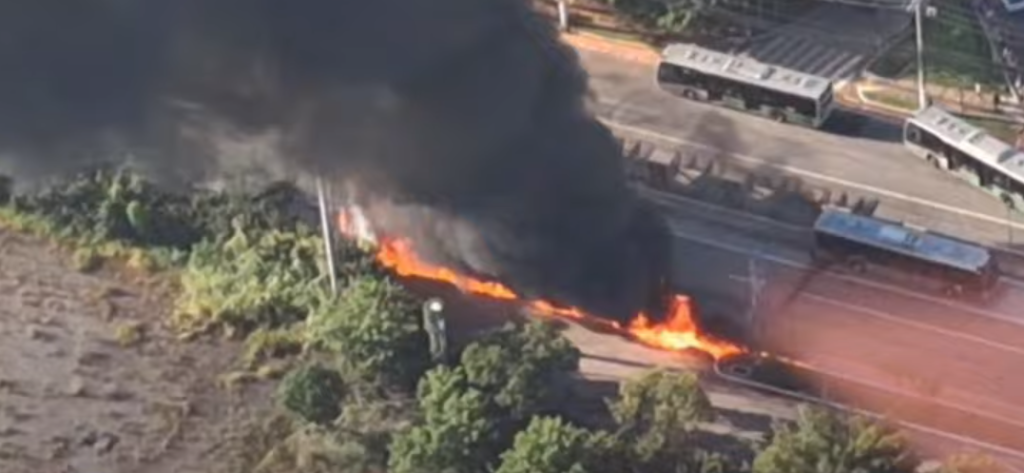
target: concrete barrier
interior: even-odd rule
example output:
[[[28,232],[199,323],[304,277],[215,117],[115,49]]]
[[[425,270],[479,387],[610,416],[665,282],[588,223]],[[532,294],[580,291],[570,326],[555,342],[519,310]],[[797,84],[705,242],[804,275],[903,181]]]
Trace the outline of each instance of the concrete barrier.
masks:
[[[763,239],[802,249],[809,248],[813,243],[813,237],[809,228],[793,225],[768,218],[691,198],[668,193],[640,185],[634,186],[642,198],[662,208],[669,214],[709,222],[722,227],[734,230]]]
[[[747,174],[740,180],[728,179],[729,171],[723,161],[692,154],[668,151],[657,145],[632,138],[619,138],[627,158],[627,175],[642,191],[642,196],[670,211],[681,212],[692,218],[698,218],[784,244],[809,249],[813,243],[810,225],[803,226],[775,218],[703,199],[693,195],[676,191],[677,185],[665,185],[683,177],[694,181],[694,176],[719,176],[723,182],[732,181],[738,187],[746,189],[750,195],[756,194],[758,188],[766,188],[769,193],[779,191],[803,194],[810,205],[840,207],[871,216],[882,202],[875,198],[850,199],[846,193],[809,185],[792,176],[772,177]],[[1003,275],[1012,279],[1024,281],[1024,253],[980,244],[994,255]],[[952,235],[958,239],[977,244]]]

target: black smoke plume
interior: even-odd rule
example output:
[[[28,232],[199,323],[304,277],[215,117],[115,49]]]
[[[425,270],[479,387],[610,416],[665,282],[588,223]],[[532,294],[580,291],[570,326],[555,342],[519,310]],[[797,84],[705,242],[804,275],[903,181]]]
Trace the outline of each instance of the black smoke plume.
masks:
[[[509,283],[527,295],[547,297],[621,319],[649,306],[660,287],[668,249],[660,219],[642,207],[626,185],[620,149],[610,133],[585,112],[586,78],[573,53],[559,42],[555,31],[521,0],[0,0],[0,169],[24,179],[43,178],[103,161],[126,162],[166,181],[193,182],[257,173],[279,179],[314,175],[355,182],[376,202],[387,202],[377,221],[392,232],[414,236],[417,247],[439,262]]]

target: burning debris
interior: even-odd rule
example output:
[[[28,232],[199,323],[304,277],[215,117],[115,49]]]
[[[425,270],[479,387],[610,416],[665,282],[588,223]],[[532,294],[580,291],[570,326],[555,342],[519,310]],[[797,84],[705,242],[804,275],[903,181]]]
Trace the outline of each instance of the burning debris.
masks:
[[[744,349],[736,345],[701,333],[696,323],[690,299],[683,295],[673,295],[664,318],[657,322],[642,312],[637,314],[626,323],[595,317],[578,308],[560,306],[546,300],[524,298],[508,287],[498,282],[481,280],[466,276],[452,269],[426,262],[416,251],[411,240],[400,238],[378,238],[371,230],[372,226],[358,206],[350,206],[340,212],[338,218],[338,227],[343,235],[376,248],[376,257],[380,263],[400,276],[427,279],[451,284],[464,292],[493,299],[513,301],[519,300],[535,314],[598,322],[625,333],[641,343],[656,348],[673,351],[698,350],[718,359],[744,353]]]

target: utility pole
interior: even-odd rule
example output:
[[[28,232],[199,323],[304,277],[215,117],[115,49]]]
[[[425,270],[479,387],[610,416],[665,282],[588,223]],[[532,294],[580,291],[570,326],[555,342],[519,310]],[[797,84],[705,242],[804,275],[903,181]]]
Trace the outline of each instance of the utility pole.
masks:
[[[922,110],[928,106],[925,77],[924,45],[923,24],[923,13],[925,0],[914,0],[913,6],[915,19],[916,41],[917,84],[918,90],[918,98],[919,108]]]
[[[333,248],[333,236],[332,227],[330,221],[325,190],[322,178],[317,177],[316,182],[318,196],[318,200],[324,244],[325,256],[329,275],[330,287],[333,295],[337,295],[338,290]]]
[[[924,17],[931,17],[935,16],[936,12],[935,8],[927,5],[927,0],[913,0],[911,7],[914,11],[916,39],[916,58],[918,98],[919,106],[922,110],[928,106],[928,100],[926,88],[925,67]]]
[[[569,19],[568,10],[567,4],[569,0],[558,0],[557,3],[559,19],[559,24],[561,31],[568,32],[570,27],[569,23]]]
[[[758,327],[757,313],[761,302],[761,294],[766,284],[759,267],[758,262],[759,256],[755,255],[748,259],[747,277],[730,276],[732,279],[748,283],[749,307],[747,313],[747,322],[753,342],[756,342],[760,335]]]

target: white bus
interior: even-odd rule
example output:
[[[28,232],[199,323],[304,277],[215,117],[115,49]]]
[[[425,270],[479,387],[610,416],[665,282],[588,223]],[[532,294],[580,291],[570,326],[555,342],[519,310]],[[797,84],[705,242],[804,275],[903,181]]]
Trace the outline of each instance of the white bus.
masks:
[[[664,91],[693,100],[706,101],[743,111],[759,114],[781,122],[789,122],[817,128],[825,122],[833,110],[833,84],[830,79],[761,63],[754,60],[711,50],[694,44],[670,44],[662,53],[656,76],[658,86]]]
[[[920,111],[906,121],[904,125],[904,144],[915,154],[931,163],[936,167],[952,173],[985,190],[998,198],[1008,207],[1024,211],[1024,152],[990,135],[986,131],[955,116],[940,107],[934,105]]]
[[[841,264],[858,273],[865,273],[873,264],[924,277],[945,295],[956,297],[964,296],[985,298],[995,286],[1000,276],[998,265],[988,249],[933,232],[901,223],[861,215],[841,210],[827,209],[820,215],[814,226],[815,247],[812,255],[815,261],[826,266]]]
[[[1002,2],[1007,11],[1011,13],[1019,11],[1024,8],[1024,0],[1002,0]]]

